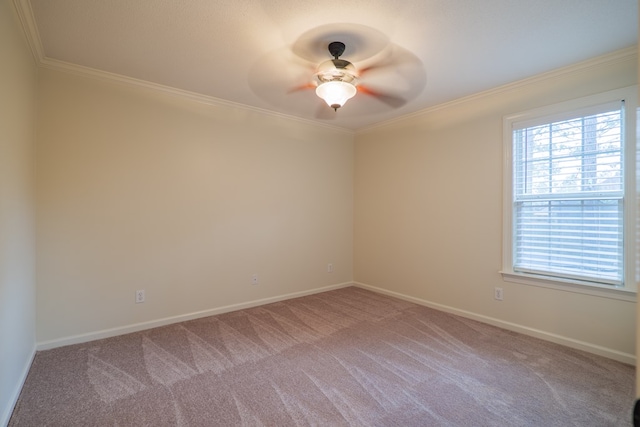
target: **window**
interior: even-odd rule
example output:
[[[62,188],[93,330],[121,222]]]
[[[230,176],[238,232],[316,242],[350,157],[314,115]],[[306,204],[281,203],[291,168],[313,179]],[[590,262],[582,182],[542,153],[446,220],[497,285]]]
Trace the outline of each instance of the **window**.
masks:
[[[514,115],[505,118],[505,230],[503,275],[505,279],[558,286],[575,286],[628,291],[633,289],[632,265],[634,248],[633,235],[634,204],[628,195],[634,195],[635,161],[635,88],[629,88]]]

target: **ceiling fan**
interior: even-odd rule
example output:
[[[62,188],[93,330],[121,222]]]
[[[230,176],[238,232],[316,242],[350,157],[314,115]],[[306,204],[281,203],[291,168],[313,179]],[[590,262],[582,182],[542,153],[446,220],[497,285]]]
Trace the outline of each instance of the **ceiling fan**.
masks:
[[[375,29],[361,25],[340,23],[324,25],[307,31],[288,44],[269,51],[263,55],[254,63],[248,76],[248,83],[253,92],[267,102],[281,111],[303,117],[330,120],[377,114],[400,108],[419,95],[425,87],[426,79],[425,68],[421,60],[410,51],[390,41],[387,36]],[[345,114],[335,114],[338,109]]]
[[[316,94],[328,104],[332,108],[336,111],[341,107],[356,94],[357,76],[355,67],[351,62],[339,58],[344,52],[346,47],[344,43],[335,40],[328,45],[329,52],[335,59],[325,61],[319,65],[318,70],[315,76],[317,80]]]
[[[402,98],[378,92],[370,88],[365,85],[361,84],[360,79],[366,72],[375,68],[380,68],[388,66],[389,64],[368,67],[358,71],[355,66],[350,62],[340,58],[346,48],[345,44],[339,41],[335,41],[328,44],[328,50],[333,58],[323,62],[319,65],[315,74],[313,82],[305,87],[315,88],[316,95],[325,101],[327,105],[336,111],[359,92],[375,97],[387,104],[394,107],[398,107],[405,104],[406,100]]]

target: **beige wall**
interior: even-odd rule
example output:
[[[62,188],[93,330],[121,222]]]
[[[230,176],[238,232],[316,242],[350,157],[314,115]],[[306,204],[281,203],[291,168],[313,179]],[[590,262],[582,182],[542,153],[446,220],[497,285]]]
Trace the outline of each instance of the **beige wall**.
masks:
[[[0,426],[7,422],[35,350],[35,282],[34,175],[33,158],[34,128],[36,109],[36,66],[9,2],[2,0],[0,4]]]
[[[633,50],[607,63],[548,78],[539,77],[525,84],[476,96],[362,133],[356,136],[354,275],[356,282],[417,299],[430,304],[507,327],[632,362],[635,352],[635,303],[550,289],[504,282],[499,272],[501,267],[502,217],[502,121],[504,115],[612,89],[637,84],[637,55]],[[504,302],[494,301],[494,287],[504,287]]]
[[[353,245],[353,134],[253,111],[195,103],[167,95],[42,68],[40,75],[40,108],[37,149],[37,247],[38,307],[37,338],[44,347],[96,337],[101,331],[109,335],[143,323],[205,312],[225,307],[319,289],[351,282]],[[134,305],[134,291],[144,288],[147,302]],[[251,286],[251,275],[259,274],[259,285]],[[326,271],[329,262],[335,267],[331,274]]]

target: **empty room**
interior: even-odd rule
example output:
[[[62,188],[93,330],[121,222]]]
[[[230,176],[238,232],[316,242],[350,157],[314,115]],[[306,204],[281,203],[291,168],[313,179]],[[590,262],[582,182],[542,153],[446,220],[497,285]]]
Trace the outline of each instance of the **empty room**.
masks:
[[[636,376],[638,249],[639,242],[636,122],[638,107],[638,4],[632,0],[490,1],[450,0],[343,2],[243,1],[0,0],[0,426],[162,425],[363,426],[632,426],[638,387]]]

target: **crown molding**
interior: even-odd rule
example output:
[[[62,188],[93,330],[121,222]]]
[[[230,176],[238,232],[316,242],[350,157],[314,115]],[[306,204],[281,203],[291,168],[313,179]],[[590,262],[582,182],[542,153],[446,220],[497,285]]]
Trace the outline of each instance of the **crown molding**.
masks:
[[[440,110],[453,107],[460,104],[496,95],[505,92],[515,90],[536,83],[560,78],[572,73],[583,72],[605,65],[609,65],[633,60],[637,61],[638,55],[638,45],[616,51],[584,61],[527,78],[510,83],[437,105],[369,126],[364,128],[358,129],[356,133],[364,133],[387,126],[399,123],[405,121]]]
[[[40,37],[32,10],[31,5],[29,0],[13,0],[13,6],[17,14],[33,56],[39,66],[44,57],[44,52]]]
[[[353,135],[355,131],[310,120],[291,115],[222,99],[164,85],[92,68],[44,57],[38,64],[40,67],[68,73],[83,77],[87,77],[107,82],[122,84],[132,87],[144,89],[178,98],[211,106],[223,107],[243,110],[288,120],[299,122],[304,124]]]

